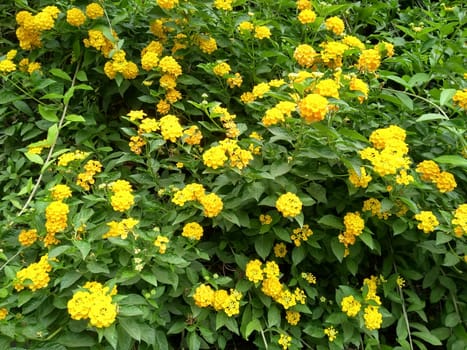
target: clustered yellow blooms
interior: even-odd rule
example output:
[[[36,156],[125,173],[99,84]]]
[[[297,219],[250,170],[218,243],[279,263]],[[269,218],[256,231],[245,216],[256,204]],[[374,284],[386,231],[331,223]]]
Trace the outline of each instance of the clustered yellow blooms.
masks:
[[[279,338],[278,343],[282,348],[283,350],[287,350],[290,346],[292,341],[292,337],[288,335],[284,334],[281,334]]]
[[[327,18],[325,22],[325,26],[328,31],[332,31],[333,33],[337,35],[341,35],[344,33],[345,27],[343,20],[338,17],[334,16],[334,17]]]
[[[217,43],[215,39],[209,36],[199,36],[194,38],[194,42],[198,45],[202,52],[209,54],[210,54],[217,50]]]
[[[39,262],[33,263],[26,267],[20,270],[16,274],[16,278],[14,282],[14,287],[16,291],[22,291],[25,287],[29,289],[34,292],[39,289],[45,288],[48,284],[50,280],[49,273],[52,269],[52,267],[49,263],[49,259],[47,254],[40,258]]]
[[[467,88],[463,90],[457,90],[452,99],[453,99],[454,104],[456,104],[465,110],[467,110]]]
[[[42,32],[52,29],[55,25],[55,21],[60,13],[60,10],[55,6],[47,6],[35,15],[33,15],[27,11],[19,11],[16,15],[16,21],[19,26],[16,31],[16,35],[19,41],[20,47],[25,50],[31,50],[35,48],[39,48],[42,46],[41,37]]]
[[[221,212],[223,208],[223,204],[222,200],[219,196],[214,193],[206,194],[204,187],[200,184],[195,183],[186,185],[183,189],[176,191],[172,199],[172,202],[179,206],[184,206],[186,202],[191,201],[196,201],[200,203],[203,207],[205,216],[210,218],[217,216]]]
[[[104,66],[104,72],[109,79],[115,79],[117,73],[121,73],[125,79],[135,79],[138,75],[139,71],[137,66],[134,62],[126,60],[126,52],[121,49],[116,52],[112,54],[111,60],[106,62]]]
[[[165,253],[167,249],[167,243],[170,241],[168,237],[160,235],[158,236],[157,236],[154,242],[153,241],[154,246],[158,248],[160,254],[165,254]]]
[[[108,58],[111,52],[115,47],[114,42],[110,40],[104,35],[102,31],[95,29],[89,29],[88,32],[88,37],[82,40],[86,48],[90,47],[94,48],[102,53],[104,57]],[[117,33],[113,31],[112,34],[114,41],[117,41],[118,39]]]
[[[286,243],[281,242],[280,243],[276,243],[273,248],[274,254],[275,256],[279,258],[283,258],[286,256],[287,252],[287,248],[285,244]]]
[[[372,177],[366,173],[366,171],[365,167],[360,167],[360,174],[356,174],[358,173],[353,169],[349,169],[349,180],[352,184],[353,185],[358,188],[366,188],[371,180],[372,180]]]
[[[194,125],[193,125],[184,130],[183,137],[183,142],[184,142],[189,145],[200,145],[203,136],[198,126]]]
[[[316,284],[317,282],[317,280],[313,273],[309,272],[302,272],[301,275],[302,278],[310,284]]]
[[[94,176],[102,171],[102,165],[99,161],[93,160],[89,160],[84,166],[84,172],[78,174],[77,177],[76,183],[82,188],[87,191],[91,190],[90,189],[90,186],[94,184],[95,182]],[[60,162],[59,160],[59,164],[60,166]]]
[[[315,12],[313,10],[309,9],[305,9],[300,11],[297,17],[299,21],[303,24],[310,24],[315,22],[317,16]]]
[[[8,309],[4,308],[0,308],[0,320],[3,320],[7,317],[8,313]]]
[[[217,63],[213,68],[213,73],[218,76],[223,77],[223,76],[228,74],[231,72],[231,68],[229,64],[225,62],[219,62],[221,63]]]
[[[359,312],[361,308],[361,303],[357,300],[351,295],[344,297],[341,302],[341,310],[346,313],[348,317],[356,317]]]
[[[439,222],[434,214],[430,211],[421,211],[421,212],[415,215],[414,217],[418,222],[419,220],[418,226],[417,224],[418,229],[423,230],[424,233],[430,233],[434,231],[435,229],[439,224]]]
[[[123,239],[127,239],[128,233],[140,222],[137,220],[132,218],[128,218],[120,221],[112,221],[106,224],[109,226],[109,231],[104,234],[103,238],[115,237],[119,237]]]
[[[261,224],[264,225],[268,225],[272,223],[272,217],[268,214],[260,214],[259,219]]]
[[[416,165],[416,172],[420,173],[421,179],[425,181],[433,182],[441,193],[449,192],[454,190],[457,186],[454,176],[450,173],[446,171],[441,171],[438,165],[434,161],[430,160],[425,160]]]
[[[241,170],[246,167],[253,158],[251,151],[243,149],[239,146],[237,140],[229,139],[225,139],[217,145],[210,148],[203,153],[203,163],[207,166],[213,169],[217,169],[224,166],[228,159],[231,166]]]
[[[374,73],[379,67],[381,63],[381,56],[379,50],[374,48],[375,49],[366,49],[362,50],[358,60],[357,66],[360,71],[365,72]]]
[[[213,290],[211,286],[206,284],[200,284],[195,290],[193,296],[196,305],[201,308],[206,308],[211,306],[217,311],[223,311],[230,317],[234,316],[239,314],[240,310],[240,302],[242,297],[242,293],[234,289],[230,289],[230,293],[226,290],[221,289],[217,290]]]
[[[311,123],[320,121],[324,119],[328,110],[328,100],[324,97],[318,94],[313,93],[307,95],[302,99],[298,103],[298,110],[300,115],[307,123]]]
[[[236,123],[234,121],[237,115],[229,113],[227,109],[222,107],[218,105],[212,108],[211,112],[214,117],[219,117],[220,121],[222,122],[223,126],[226,130],[226,138],[237,138],[240,134],[239,130]],[[228,143],[232,145],[232,143],[228,141],[224,141]],[[230,151],[227,148],[226,151]]]
[[[411,162],[408,156],[408,147],[405,141],[406,134],[404,129],[397,126],[392,125],[386,128],[381,128],[376,130],[371,134],[369,139],[374,147],[368,147],[360,151],[360,156],[362,159],[370,161],[373,167],[373,170],[381,176],[394,175],[399,171],[408,169]]]
[[[0,60],[0,73],[8,73],[12,72],[16,70],[16,65],[13,61],[14,57],[16,56],[17,52],[16,50],[10,50],[4,59]]]
[[[19,243],[23,246],[27,247],[33,244],[37,241],[38,237],[37,230],[35,229],[31,229],[27,230],[23,230],[19,233],[18,238]]]
[[[277,210],[286,218],[290,217],[291,218],[298,216],[302,210],[302,203],[300,199],[296,194],[289,192],[281,195],[277,200],[275,204]]]
[[[362,103],[368,98],[369,88],[368,84],[366,83],[362,80],[358,78],[354,77],[352,77],[349,84],[349,89],[352,91],[357,91],[363,94],[357,97],[360,103]]]
[[[387,220],[391,213],[386,211],[384,213],[382,210],[382,205],[380,201],[378,199],[374,198],[370,198],[364,201],[362,211],[370,211],[372,216],[376,216],[380,219],[382,219]]]
[[[300,314],[298,311],[287,310],[286,313],[286,318],[287,322],[291,325],[297,325],[300,320],[301,315]]]
[[[163,9],[168,10],[170,10],[177,6],[179,2],[178,0],[157,0],[157,4]]]
[[[76,320],[89,319],[89,324],[97,328],[104,328],[108,327],[114,323],[117,315],[117,305],[113,303],[112,296],[116,295],[117,291],[115,286],[111,291],[108,286],[103,286],[100,282],[88,282],[81,288],[83,289],[74,293],[72,298],[67,302],[67,309],[72,319]]]
[[[72,193],[70,187],[66,185],[62,184],[57,184],[59,185],[56,185],[50,189],[51,193],[52,199],[57,201],[66,199],[71,197]]]
[[[337,337],[338,331],[332,326],[331,326],[324,329],[324,334],[328,336],[328,338],[329,342],[333,342]]]
[[[293,293],[287,287],[280,282],[280,270],[278,265],[273,261],[267,261],[263,266],[262,262],[257,259],[249,261],[246,266],[245,275],[248,280],[255,283],[261,282],[261,291],[266,295],[270,297],[275,301],[283,306],[285,310],[286,310],[298,304],[296,303],[304,304],[306,300],[306,296],[303,290],[297,287]]]
[[[365,225],[364,221],[361,217],[359,212],[354,213],[350,212],[344,216],[344,223],[345,229],[343,233],[339,234],[338,238],[340,242],[344,244],[345,248],[345,252],[344,256],[347,256],[349,253],[349,246],[355,244],[357,238],[363,231]]]
[[[451,222],[453,226],[454,225],[455,225],[454,230],[455,235],[460,238],[464,235],[467,235],[467,204],[466,203],[459,205],[459,207],[455,210],[454,214],[454,217]]]
[[[115,211],[123,212],[131,208],[134,203],[134,196],[132,193],[132,189],[131,185],[128,181],[124,180],[118,180],[108,185],[113,194],[111,195],[110,200],[112,206]]]
[[[79,27],[85,23],[86,19],[86,17],[82,10],[79,10],[81,9],[75,7],[68,10],[67,9],[66,17],[66,21],[71,25],[77,27]]]
[[[308,68],[312,67],[315,62],[315,59],[318,55],[312,46],[311,46],[307,44],[299,44],[301,45],[297,46],[294,52],[293,57],[297,62],[299,65]]]
[[[162,136],[165,140],[169,140],[172,142],[176,142],[178,138],[183,137],[183,129],[180,123],[178,118],[174,115],[169,114],[162,117],[159,122],[160,130]]]
[[[200,240],[202,237],[204,232],[203,228],[199,223],[195,222],[192,222],[185,224],[182,231],[182,236],[186,237],[193,240]]]
[[[43,240],[45,248],[46,247],[57,244],[60,242],[55,236],[58,232],[65,230],[67,226],[68,215],[69,211],[69,206],[65,203],[60,200],[56,200],[51,202],[47,207],[45,212],[46,218],[45,227],[47,233]]]
[[[77,150],[73,152],[68,152],[63,154],[58,157],[57,165],[61,167],[66,167],[70,163],[76,160],[82,160],[86,158],[89,154],[88,152],[84,152],[79,150]]]
[[[305,224],[301,227],[294,229],[292,234],[290,235],[291,239],[297,247],[301,246],[301,242],[303,241],[307,241],[310,236],[313,235],[313,231],[309,228],[309,225]]]
[[[313,91],[316,94],[320,95],[324,97],[332,97],[336,99],[339,99],[339,84],[333,79],[323,79],[318,82],[315,87]]]

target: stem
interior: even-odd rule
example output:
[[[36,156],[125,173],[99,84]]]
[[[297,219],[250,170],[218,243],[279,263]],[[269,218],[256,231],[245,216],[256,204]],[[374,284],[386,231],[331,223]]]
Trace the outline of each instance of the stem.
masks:
[[[20,249],[1,266],[0,267],[0,271],[2,271],[9,263],[11,261],[19,255],[22,251],[22,249]]]
[[[50,147],[44,164],[47,165],[50,161],[54,152],[55,147],[59,136],[60,131],[63,125],[68,108],[71,98],[64,106],[62,114],[58,124],[58,132]],[[25,211],[34,197],[39,187],[42,180],[43,175],[46,168],[42,168],[38,178],[26,202],[17,215],[17,216],[21,216]],[[77,75],[80,67],[79,62],[76,67],[74,75],[72,79],[71,86],[70,88],[73,88],[75,84]]]
[[[410,324],[409,322],[407,313],[405,305],[405,300],[402,292],[402,288],[398,285],[397,286],[402,303],[402,309],[404,317],[405,325],[406,323],[406,328],[408,333],[408,337],[410,346],[410,349],[413,350],[413,345],[410,328]],[[393,263],[393,266],[396,273],[398,274],[397,267],[395,263]]]

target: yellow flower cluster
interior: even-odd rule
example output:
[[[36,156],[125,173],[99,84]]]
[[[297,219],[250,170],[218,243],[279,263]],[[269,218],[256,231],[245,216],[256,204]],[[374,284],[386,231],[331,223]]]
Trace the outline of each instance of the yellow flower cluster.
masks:
[[[226,137],[231,138],[237,138],[240,134],[240,132],[235,122],[234,121],[237,115],[229,113],[227,109],[222,107],[218,105],[213,108],[212,109],[212,113],[215,117],[219,117],[221,122],[222,122],[223,126],[226,130]]]
[[[9,50],[4,59],[0,60],[0,73],[8,73],[12,72],[16,70],[16,65],[13,61],[17,53],[17,50]]]
[[[302,203],[300,199],[296,194],[289,192],[281,195],[277,200],[275,204],[277,210],[285,217],[295,217],[299,215],[302,210]]]
[[[88,32],[88,38],[83,39],[83,42],[86,48],[92,47],[98,50],[107,58],[109,57],[111,51],[115,48],[115,44],[104,35],[102,31],[94,29],[90,29]],[[113,37],[115,41],[118,39],[116,32],[112,32]],[[110,70],[108,73],[111,74]]]
[[[217,50],[217,43],[215,39],[209,36],[202,36],[195,38],[195,43],[200,47],[201,51],[205,53],[210,54]]]
[[[51,193],[52,199],[58,201],[68,198],[72,197],[72,193],[70,187],[66,185],[62,184],[57,184],[59,185],[56,185],[50,189]]]
[[[324,334],[329,337],[328,338],[329,342],[333,342],[337,337],[338,331],[332,326],[331,326],[324,329]]]
[[[227,83],[229,87],[233,89],[235,87],[241,87],[242,83],[243,83],[243,79],[240,73],[236,72],[234,75],[230,75],[227,79]]]
[[[28,58],[25,58],[21,59],[18,65],[21,72],[28,72],[29,74],[33,74],[33,72],[38,71],[40,72],[41,68],[41,64],[38,62],[30,62]],[[1,65],[1,61],[0,63]],[[0,70],[1,72],[1,68]]]
[[[167,243],[170,241],[168,237],[160,235],[159,235],[153,243],[155,247],[156,247],[159,249],[159,253],[164,255],[167,249]]]
[[[55,21],[60,13],[60,10],[55,6],[47,6],[35,15],[33,15],[27,11],[19,11],[16,15],[16,21],[19,25],[16,31],[16,35],[19,41],[20,47],[25,50],[31,50],[35,48],[40,48],[42,44],[40,37],[43,31],[49,30],[53,28],[55,24]]]
[[[334,34],[338,35],[342,35],[344,31],[345,27],[343,20],[338,17],[334,16],[334,17],[327,18],[325,22],[325,26],[328,31],[332,31]]]
[[[316,94],[320,95],[324,97],[332,97],[338,99],[339,97],[339,84],[333,79],[323,79],[318,82],[315,87],[313,91]]]
[[[370,211],[372,216],[376,216],[380,219],[382,219],[387,220],[391,213],[387,212],[388,211],[382,212],[382,205],[380,201],[378,199],[374,198],[370,198],[364,201],[362,211]]]
[[[168,114],[161,118],[159,122],[160,130],[162,136],[165,140],[169,140],[172,142],[176,142],[178,138],[183,137],[183,129],[180,123],[178,118],[174,115]]]
[[[424,233],[429,233],[434,231],[435,229],[439,224],[439,222],[434,214],[430,211],[421,211],[421,212],[415,215],[414,217],[418,222],[419,220],[418,226],[417,224],[418,229],[423,230]]]
[[[166,10],[170,10],[177,6],[179,2],[179,0],[157,0],[157,3],[159,7]]]
[[[368,301],[372,301],[379,305],[381,305],[381,301],[379,296],[376,294],[379,281],[377,277],[375,276],[370,276],[370,278],[365,278],[363,282],[364,287],[364,291],[366,292],[365,296],[365,300]]]
[[[223,76],[228,74],[231,72],[231,68],[229,64],[225,62],[220,62],[213,67],[213,73],[218,76],[223,77]]]
[[[115,237],[119,237],[123,239],[127,239],[128,233],[140,222],[137,220],[132,218],[128,218],[117,222],[118,221],[112,221],[106,224],[109,226],[109,231],[104,234],[103,238]]]
[[[318,94],[307,94],[303,99],[298,102],[298,109],[301,117],[308,123],[317,122],[323,120],[328,110],[328,100],[324,97]]]
[[[222,200],[219,196],[214,193],[206,194],[204,187],[200,184],[193,183],[186,186],[181,190],[176,191],[172,199],[172,202],[179,206],[183,206],[188,201],[197,201],[203,206],[204,212],[205,217],[215,217],[221,212],[223,208],[223,204]]]
[[[286,313],[286,318],[287,322],[291,325],[296,325],[299,323],[301,314],[297,311],[287,310]]]
[[[96,19],[104,16],[104,9],[97,3],[91,3],[86,6],[86,16],[91,19]]]
[[[85,23],[86,19],[86,17],[82,10],[79,10],[81,9],[75,7],[68,10],[67,9],[66,17],[66,21],[71,25],[77,27],[79,27]]]
[[[56,201],[52,201],[47,207],[45,213],[46,217],[46,221],[45,226],[47,233],[43,240],[45,247],[59,243],[59,240],[55,237],[56,233],[60,232],[66,229],[69,210],[69,206],[65,203],[60,200]]]
[[[344,223],[345,229],[343,233],[339,234],[338,238],[340,242],[344,244],[345,248],[345,257],[349,254],[348,246],[355,244],[356,238],[358,236],[362,233],[365,224],[363,219],[361,217],[359,212],[354,213],[350,212],[344,216]]]
[[[333,68],[342,67],[342,59],[344,54],[350,47],[342,42],[330,41],[328,42],[324,42],[320,44],[321,49],[320,55],[322,62],[326,64],[327,67]]]
[[[4,308],[0,308],[0,320],[3,320],[7,317],[8,313],[8,309]]]
[[[260,40],[269,38],[271,37],[271,33],[270,29],[266,26],[260,25],[262,26],[255,26],[254,31],[254,37]]]
[[[203,137],[203,136],[199,128],[195,125],[188,127],[188,129],[184,130],[183,139],[184,142],[189,145],[198,145],[200,144]]]
[[[128,181],[124,180],[117,180],[109,185],[110,190],[113,192],[110,199],[112,207],[116,211],[123,212],[129,209],[134,203],[134,197],[132,193],[132,189],[131,185]]]
[[[215,0],[214,2],[214,6],[216,9],[228,11],[232,11],[232,0]]]
[[[359,312],[361,308],[361,303],[354,298],[354,296],[350,295],[345,297],[344,297],[341,302],[341,310],[346,313],[348,317],[355,317]]]
[[[37,230],[35,229],[31,229],[27,230],[23,230],[19,233],[18,238],[19,243],[23,246],[27,247],[33,244],[37,241],[38,237]]]
[[[349,181],[356,187],[366,188],[371,180],[372,180],[372,177],[366,173],[366,169],[364,167],[360,167],[360,174],[357,174],[356,170],[350,169],[349,172]]]
[[[193,240],[200,240],[202,237],[204,232],[203,228],[199,223],[195,222],[192,222],[185,224],[183,228],[182,235],[183,236]]]
[[[446,171],[441,171],[438,165],[433,161],[429,160],[425,160],[417,164],[416,171],[421,174],[422,180],[427,181],[434,182],[439,191],[442,193],[453,191],[457,186],[454,176],[450,173]]]
[[[465,204],[458,205],[460,206],[455,210],[454,215],[454,217],[451,222],[453,226],[454,225],[455,225],[454,230],[455,235],[460,238],[464,235],[467,235],[467,204],[463,203]]]
[[[50,280],[49,273],[52,269],[52,267],[49,263],[48,255],[46,254],[40,258],[39,262],[33,263],[27,267],[20,270],[16,273],[16,278],[14,282],[14,287],[16,291],[22,291],[25,287],[29,289],[34,292],[39,289],[45,288],[48,284]]]
[[[134,62],[126,60],[126,54],[124,50],[119,50],[112,54],[111,60],[106,62],[104,66],[104,72],[109,79],[115,79],[118,72],[126,79],[135,79],[138,75],[139,71],[137,66]]]
[[[242,293],[234,289],[230,289],[230,293],[226,290],[221,289],[216,291],[212,289],[212,287],[206,284],[202,284],[196,288],[193,297],[196,305],[201,308],[206,308],[211,306],[217,311],[223,311],[230,317],[240,314],[240,302],[242,297]]]
[[[365,160],[369,160],[373,166],[373,170],[381,176],[394,175],[400,170],[408,169],[411,162],[407,155],[408,150],[407,144],[405,142],[405,130],[393,125],[388,127],[375,130],[370,136],[370,141],[375,147],[368,147],[360,151],[360,157]]]
[[[368,98],[369,88],[368,84],[366,83],[362,80],[358,78],[354,77],[352,77],[349,84],[349,89],[352,91],[357,91],[363,94],[363,95],[358,96],[358,99],[360,103],[362,103]]]
[[[238,144],[237,140],[230,139],[226,139],[221,141],[219,145],[214,146],[207,150],[203,154],[203,163],[207,166],[213,169],[216,169],[224,166],[228,159],[231,166],[241,170],[246,167],[253,158],[252,153],[248,150],[242,149]]]
[[[454,104],[456,104],[465,110],[467,110],[467,89],[463,89],[465,90],[457,90],[452,99],[453,99]]]
[[[255,283],[261,282],[261,289],[264,294],[271,297],[275,301],[283,306],[285,310],[286,310],[298,303],[305,304],[306,298],[304,291],[297,287],[293,293],[286,288],[279,280],[280,273],[279,266],[273,261],[266,262],[264,268],[262,263],[257,259],[251,260],[246,264],[245,275],[247,279]]]
[[[272,223],[272,217],[270,215],[266,214],[260,214],[259,219],[261,224],[264,225],[268,225]]]
[[[278,343],[282,348],[283,350],[287,350],[291,346],[292,338],[292,337],[285,334],[281,334],[279,338]]]
[[[159,68],[160,68],[162,72],[167,73],[172,75],[176,78],[182,74],[182,69],[179,63],[171,56],[164,56],[159,62]]]
[[[364,313],[364,319],[365,327],[369,330],[376,330],[381,328],[382,320],[382,315],[379,311],[379,306],[369,305],[365,308]]]
[[[297,17],[299,21],[303,24],[307,24],[314,23],[316,19],[317,16],[315,12],[312,10],[308,8],[307,9],[301,10],[298,15]]]
[[[85,171],[79,174],[78,174],[76,183],[85,190],[88,191],[90,190],[90,185],[94,184],[95,182],[94,176],[102,171],[102,165],[99,161],[93,160],[89,160],[84,166]]]
[[[306,224],[302,226],[304,227],[294,229],[293,232],[290,237],[294,243],[297,247],[301,246],[301,242],[303,241],[307,241],[310,236],[313,235],[313,231],[308,227],[310,226]]]
[[[280,243],[276,243],[273,248],[274,254],[275,256],[279,258],[283,258],[286,256],[287,252],[287,248],[285,244],[286,243],[281,242]]]
[[[72,319],[76,320],[89,319],[89,324],[97,328],[104,328],[108,327],[114,323],[117,315],[117,305],[113,303],[112,298],[117,292],[116,287],[111,290],[106,286],[104,287],[100,282],[87,282],[83,287],[84,290],[80,290],[74,293],[72,298],[67,302],[67,309]]]
[[[315,62],[315,59],[318,55],[314,49],[313,48],[313,47],[307,44],[302,44],[298,46],[297,46],[294,52],[293,57],[297,62],[299,65],[308,68],[312,67]]]
[[[147,143],[145,139],[141,136],[139,135],[135,135],[130,137],[129,146],[131,151],[136,154],[138,155],[142,153],[142,147],[144,147]]]
[[[82,160],[86,158],[89,154],[88,152],[84,152],[79,150],[77,150],[73,152],[68,152],[63,154],[58,157],[58,161],[56,165],[64,167],[68,166],[69,163],[74,161],[77,160]]]
[[[379,67],[381,63],[381,57],[378,49],[364,49],[361,53],[358,60],[357,67],[360,71],[374,73]]]
[[[309,272],[302,272],[301,275],[302,278],[310,284],[316,284],[317,282],[317,280],[313,273]]]

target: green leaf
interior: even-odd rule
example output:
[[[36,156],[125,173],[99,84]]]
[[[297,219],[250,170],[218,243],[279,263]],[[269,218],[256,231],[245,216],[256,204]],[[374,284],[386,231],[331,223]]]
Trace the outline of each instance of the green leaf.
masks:
[[[201,342],[198,335],[194,332],[190,332],[188,335],[188,348],[191,350],[199,350],[201,345]]]
[[[62,290],[72,285],[81,278],[82,274],[80,272],[72,270],[68,271],[67,271],[63,277],[61,277],[60,282],[60,289]]]
[[[358,237],[371,249],[373,250],[375,247],[375,245],[372,237],[370,232],[365,229]]]
[[[86,121],[84,117],[80,115],[74,114],[70,114],[65,117],[66,120],[72,122],[84,122]]]
[[[276,178],[289,172],[292,168],[293,167],[289,164],[283,161],[277,161],[279,162],[274,162],[271,166],[270,171],[271,175]]]
[[[416,331],[418,332],[412,332],[412,335],[417,337],[432,345],[439,346],[443,345],[442,344],[440,340],[434,335],[427,332],[420,332]]]
[[[40,155],[27,152],[24,153],[28,160],[30,161],[37,164],[42,165],[44,164],[44,161]]]
[[[319,225],[323,225],[342,230],[344,229],[344,226],[341,219],[338,217],[333,215],[327,214],[329,215],[325,215],[318,220]]]
[[[339,242],[337,238],[335,236],[332,240],[331,238],[331,248],[335,256],[339,261],[340,262],[342,262],[344,257],[345,248],[343,244]]]
[[[262,329],[259,319],[255,318],[248,323],[245,330],[245,338],[249,339],[248,338],[254,330],[260,332]]]
[[[269,308],[268,313],[268,327],[271,328],[275,326],[280,326],[281,318],[281,312],[279,308],[277,306],[273,305]]]
[[[434,159],[435,162],[443,164],[448,164],[465,168],[467,168],[467,159],[462,157],[463,156],[455,155],[444,155]]]
[[[57,109],[49,106],[39,105],[38,108],[39,113],[43,119],[55,123],[59,121],[59,119],[56,114],[57,113]]]
[[[272,235],[264,235],[257,237],[255,240],[255,249],[259,256],[264,260],[265,260],[271,251],[272,247],[274,243],[274,239]]]
[[[68,245],[65,245],[61,246],[55,247],[50,250],[48,254],[49,259],[59,256],[67,251],[67,250],[72,247]]]
[[[445,319],[444,323],[446,327],[454,328],[456,326],[461,322],[461,319],[457,313],[453,312],[453,313],[448,314]]]
[[[77,80],[82,81],[88,81],[87,75],[85,71],[79,71],[76,76]]]
[[[458,91],[455,89],[444,89],[441,91],[440,98],[440,105],[443,106],[451,102],[452,98],[455,94]]]
[[[406,94],[402,92],[396,91],[394,93],[397,97],[402,103],[402,105],[406,107],[408,110],[413,111],[413,102],[411,98]]]
[[[141,339],[141,332],[139,323],[134,319],[132,318],[119,318],[119,323],[120,325],[125,331],[129,336],[138,341],[142,340]]]
[[[449,118],[444,115],[437,113],[427,113],[420,116],[420,117],[416,119],[416,122],[423,122],[437,120],[449,120]]]
[[[47,142],[51,144],[52,145],[56,140],[58,136],[58,125],[56,124],[54,124],[49,127],[47,135]]]
[[[83,260],[86,259],[86,258],[89,253],[91,249],[91,244],[85,241],[73,241],[73,244],[78,248],[81,253]]]
[[[302,245],[298,247],[294,247],[292,251],[292,261],[294,266],[296,266],[305,259],[306,255],[306,250],[305,246]]]
[[[70,76],[64,71],[60,69],[56,68],[53,68],[49,70],[49,74],[50,73],[55,76],[60,78],[71,82],[72,80]]]
[[[430,77],[428,74],[424,73],[417,73],[411,77],[408,82],[408,85],[412,88],[415,86],[420,86],[425,83],[429,81],[430,81]]]

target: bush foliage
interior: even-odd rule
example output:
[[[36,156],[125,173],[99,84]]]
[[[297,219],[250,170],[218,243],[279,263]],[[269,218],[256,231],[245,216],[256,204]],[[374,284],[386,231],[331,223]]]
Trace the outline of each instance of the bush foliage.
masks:
[[[322,2],[302,0],[210,1],[158,0],[82,1],[16,0],[0,7],[0,62],[1,182],[0,348],[5,349],[289,349],[427,349],[435,346],[456,350],[467,348],[466,238],[467,234],[466,51],[466,8],[459,2],[401,1]]]

